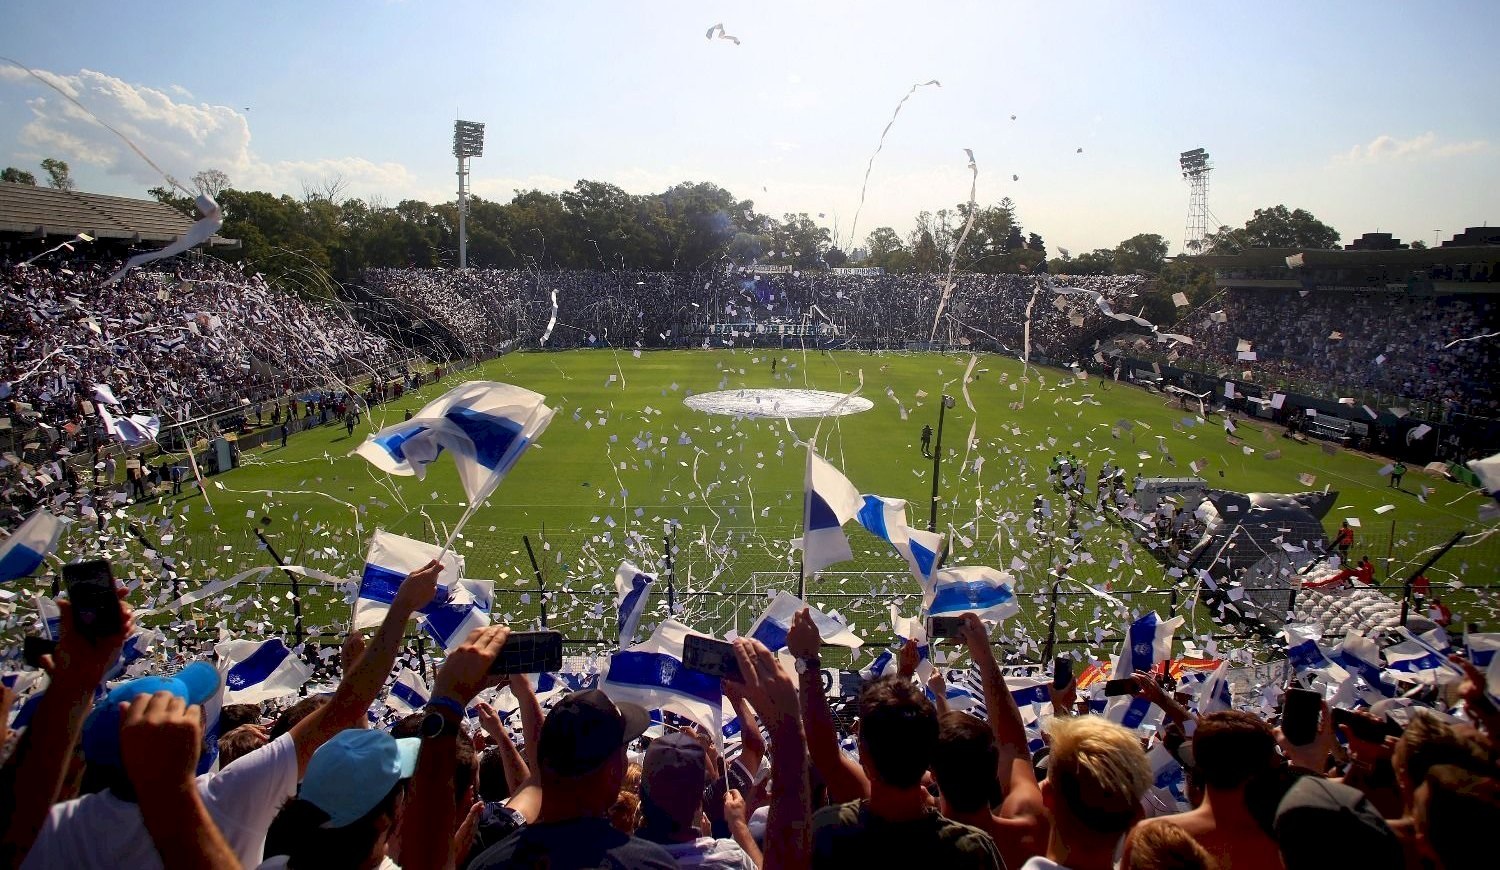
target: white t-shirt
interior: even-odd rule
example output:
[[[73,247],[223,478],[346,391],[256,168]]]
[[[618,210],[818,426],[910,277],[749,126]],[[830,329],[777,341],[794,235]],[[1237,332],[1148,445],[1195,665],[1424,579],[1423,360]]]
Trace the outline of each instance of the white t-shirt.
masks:
[[[678,863],[679,867],[733,868],[737,870],[756,870],[755,864],[739,845],[730,839],[717,839],[709,837],[701,837],[691,842],[668,844],[660,844]]]
[[[157,869],[163,865],[135,803],[121,800],[108,790],[54,805],[22,867],[114,870],[121,867]],[[199,794],[232,851],[245,867],[261,864],[267,830],[283,804],[297,793],[298,779],[297,751],[289,733],[243,757],[220,772],[197,778]]]

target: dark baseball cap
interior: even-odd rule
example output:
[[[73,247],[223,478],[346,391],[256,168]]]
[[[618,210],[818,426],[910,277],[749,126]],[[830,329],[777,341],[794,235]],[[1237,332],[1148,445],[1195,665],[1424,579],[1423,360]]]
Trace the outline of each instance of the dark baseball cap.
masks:
[[[1278,804],[1274,821],[1274,830],[1287,870],[1325,867],[1342,864],[1373,870],[1384,868],[1396,870],[1404,866],[1403,850],[1396,836],[1380,814],[1360,790],[1314,775],[1299,778]]]
[[[708,769],[707,754],[702,744],[692,736],[679,731],[669,733],[651,743],[645,754],[642,765],[642,799],[657,807],[683,828],[691,827],[695,823],[701,806]]]
[[[641,735],[650,724],[649,715],[643,707],[630,703],[615,703],[601,690],[593,689],[567,695],[552,708],[543,721],[538,746],[539,762],[544,769],[562,777],[576,777],[592,772],[619,750]]]

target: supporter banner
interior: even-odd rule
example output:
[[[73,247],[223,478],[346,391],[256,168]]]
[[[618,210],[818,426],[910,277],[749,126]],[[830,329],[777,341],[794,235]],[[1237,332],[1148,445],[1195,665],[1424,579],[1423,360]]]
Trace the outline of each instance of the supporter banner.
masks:
[[[883,267],[837,267],[830,270],[833,274],[864,276],[876,276],[883,275],[884,271]]]
[[[754,274],[790,274],[793,268],[789,265],[754,265],[743,267],[742,271]]]

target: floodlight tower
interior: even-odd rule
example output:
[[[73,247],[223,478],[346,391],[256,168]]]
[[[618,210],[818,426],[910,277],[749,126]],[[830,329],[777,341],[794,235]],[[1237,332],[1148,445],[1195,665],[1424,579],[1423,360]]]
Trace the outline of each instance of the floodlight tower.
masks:
[[[485,124],[478,122],[457,120],[454,127],[453,154],[457,158],[459,234],[459,269],[466,269],[467,230],[466,226],[469,187],[468,180],[469,171],[468,160],[472,157],[482,156]]]
[[[1199,148],[1181,153],[1179,161],[1183,177],[1190,186],[1190,201],[1185,233],[1184,252],[1190,254],[1201,254],[1208,228],[1208,216],[1207,197],[1212,166],[1209,161],[1209,156],[1205,149]]]

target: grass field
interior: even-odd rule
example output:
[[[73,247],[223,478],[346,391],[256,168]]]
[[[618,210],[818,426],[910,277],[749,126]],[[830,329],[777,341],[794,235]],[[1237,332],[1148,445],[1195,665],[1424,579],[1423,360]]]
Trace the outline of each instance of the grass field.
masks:
[[[253,533],[261,517],[272,518],[265,534],[289,562],[356,577],[369,533],[377,527],[440,543],[464,507],[452,464],[441,461],[426,480],[388,477],[349,453],[375,426],[395,421],[461,380],[494,379],[543,392],[558,413],[546,433],[467,526],[459,546],[469,575],[497,578],[497,616],[518,625],[535,617],[538,599],[520,535],[529,534],[549,580],[551,624],[573,639],[606,636],[613,572],[623,557],[659,571],[665,522],[679,522],[676,583],[688,620],[704,630],[745,629],[762,608],[766,588],[795,588],[797,566],[788,540],[800,532],[804,454],[794,439],[812,438],[819,420],[743,420],[691,411],[681,401],[691,393],[742,387],[808,387],[847,393],[861,382],[872,411],[822,422],[817,445],[862,491],[909,499],[913,526],[926,523],[933,464],[919,452],[920,429],[936,422],[942,392],[958,399],[946,416],[940,528],[957,527],[952,562],[1026,566],[1016,572],[1021,593],[1040,593],[1049,555],[1023,528],[1035,493],[1047,492],[1046,466],[1058,450],[1073,451],[1094,475],[1104,459],[1149,476],[1189,476],[1197,459],[1211,485],[1242,491],[1294,492],[1331,486],[1341,495],[1326,523],[1330,531],[1346,516],[1363,521],[1354,553],[1383,559],[1390,547],[1396,568],[1473,520],[1481,496],[1413,468],[1399,492],[1377,473],[1381,459],[1292,442],[1261,421],[1240,422],[1236,447],[1216,418],[1203,423],[1159,396],[1122,384],[1079,383],[1066,371],[1034,368],[1024,384],[1019,360],[980,356],[965,401],[962,380],[969,356],[744,350],[655,352],[601,351],[511,354],[380,408],[350,436],[334,424],[294,435],[289,446],[247,450],[238,470],[208,479],[212,513],[198,494],[134,509],[193,588],[196,582],[268,563]],[[897,555],[852,523],[848,529],[858,559],[809,582],[810,599],[853,620],[873,642],[885,642],[892,600],[914,615],[916,586]],[[1166,613],[1168,581],[1158,563],[1114,525],[1089,518],[1084,537],[1095,561],[1073,575],[1119,592],[1141,590],[1131,606]],[[246,586],[227,598],[201,603],[195,614],[211,626],[227,608],[239,610],[227,623],[237,635],[286,627],[289,593],[278,586]],[[1091,641],[1118,629],[1120,616],[1098,598],[1082,593],[1063,605],[1058,634]],[[335,588],[313,585],[303,596],[308,625],[326,630],[349,615]],[[1453,554],[1440,566],[1470,579],[1495,577],[1494,548],[1481,546]],[[1045,631],[1037,608],[1011,622],[1020,643]],[[1491,623],[1494,612],[1476,602],[1462,617]],[[1201,614],[1193,615],[1197,635],[1214,629]],[[1433,488],[1424,504],[1416,494],[1422,485]],[[1297,480],[1305,472],[1317,478],[1312,488]]]

